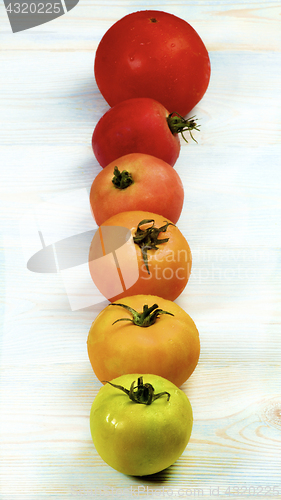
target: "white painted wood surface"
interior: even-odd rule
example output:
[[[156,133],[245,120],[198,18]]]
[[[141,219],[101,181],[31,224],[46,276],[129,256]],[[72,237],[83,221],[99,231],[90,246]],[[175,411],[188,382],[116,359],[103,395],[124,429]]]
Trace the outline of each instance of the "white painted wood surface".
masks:
[[[91,498],[107,497],[119,499],[135,497],[272,498],[281,498],[281,251],[281,141],[281,7],[278,1],[164,1],[151,3],[144,1],[82,0],[66,15],[40,27],[12,34],[3,3],[0,8],[1,139],[1,320],[1,439],[0,498],[4,500],[61,499],[83,496]],[[100,386],[91,369],[86,353],[86,338],[92,321],[105,304],[101,302],[83,309],[71,310],[61,275],[31,273],[26,266],[27,237],[21,240],[22,216],[36,211],[52,198],[62,201],[57,210],[58,220],[67,220],[73,229],[92,228],[87,211],[63,205],[63,198],[79,189],[86,193],[99,169],[91,149],[91,134],[98,119],[108,109],[95,84],[93,73],[94,54],[99,40],[110,25],[128,13],[152,7],[176,14],[190,22],[202,37],[210,53],[212,72],[209,90],[194,111],[201,123],[201,132],[196,135],[198,143],[184,144],[176,168],[183,180],[185,189],[185,206],[178,225],[190,243],[193,255],[193,272],[189,283],[177,302],[192,316],[200,331],[201,353],[199,365],[190,379],[183,387],[190,399],[194,412],[194,424],[191,441],[181,458],[169,469],[150,478],[131,478],[115,472],[100,459],[92,445],[89,428],[89,413],[92,402]],[[48,213],[43,211],[43,224],[48,225]]]

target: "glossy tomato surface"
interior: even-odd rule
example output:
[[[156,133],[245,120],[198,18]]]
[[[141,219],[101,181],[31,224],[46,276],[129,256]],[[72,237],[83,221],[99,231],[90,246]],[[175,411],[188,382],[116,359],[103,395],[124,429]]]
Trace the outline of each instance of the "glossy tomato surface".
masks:
[[[202,98],[206,91],[210,80],[210,59],[206,48],[201,38],[191,25],[183,19],[166,12],[154,10],[144,10],[129,14],[112,25],[100,41],[96,52],[94,69],[97,84],[108,105],[113,106],[122,101],[136,97],[148,97],[160,102],[169,112],[177,112],[183,116],[187,115]]]
[[[89,333],[87,342],[88,356],[95,374],[100,381],[112,379],[122,375],[138,372],[155,374],[164,377],[180,387],[190,376],[198,364],[200,349],[199,333],[193,320],[181,307],[174,302],[155,296],[147,295],[127,296],[117,301],[103,309],[92,324]]]
[[[125,392],[107,383],[99,391],[92,404],[90,415],[90,427],[93,442],[97,452],[108,465],[120,472],[127,475],[143,476],[159,472],[173,464],[185,450],[191,436],[193,421],[192,407],[186,394],[169,381],[155,375],[130,374],[119,377],[110,382],[121,386],[129,391],[133,381],[138,388],[139,377],[143,376],[143,384],[151,384],[155,394],[165,393],[150,404],[143,404],[132,401]]]
[[[178,135],[172,133],[169,127],[167,119],[169,115],[169,111],[161,104],[153,99],[145,98],[136,98],[124,101],[116,105],[105,113],[98,122],[94,130],[92,138],[92,146],[96,158],[102,167],[104,167],[119,157],[132,153],[145,153],[159,158],[173,166],[178,158],[180,150],[180,143]]]
[[[112,302],[128,295],[148,294],[155,295],[171,300],[175,300],[185,288],[191,272],[192,257],[189,245],[182,233],[173,223],[161,215],[150,212],[140,211],[129,211],[120,213],[109,218],[100,226],[91,243],[89,253],[89,268],[91,276],[96,286],[105,297]],[[120,236],[127,230],[129,236],[124,239]]]
[[[184,198],[184,188],[180,177],[174,168],[162,160],[158,158],[148,155],[136,153],[132,153],[119,158],[100,171],[93,181],[90,192],[90,204],[93,215],[98,225],[100,225],[112,216],[122,212],[134,210],[142,210],[159,213],[170,220],[175,224],[178,220],[182,210]],[[118,168],[118,172],[114,169]]]

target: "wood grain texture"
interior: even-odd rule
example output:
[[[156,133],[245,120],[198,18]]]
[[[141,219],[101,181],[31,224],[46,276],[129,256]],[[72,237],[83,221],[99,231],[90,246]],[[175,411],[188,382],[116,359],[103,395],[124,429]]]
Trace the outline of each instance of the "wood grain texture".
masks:
[[[177,301],[192,317],[200,330],[201,354],[197,369],[182,388],[190,398],[194,413],[194,426],[190,443],[178,461],[169,469],[149,478],[131,478],[115,472],[100,459],[92,444],[89,427],[90,406],[100,386],[91,369],[86,353],[86,340],[91,323],[107,302],[101,301],[83,309],[71,310],[64,282],[60,274],[34,274],[26,268],[26,244],[32,243],[27,235],[22,239],[23,215],[34,214],[43,203],[62,202],[54,206],[52,218],[65,221],[76,230],[91,228],[88,212],[63,203],[64,197],[79,190],[88,192],[93,178],[100,170],[91,150],[91,135],[96,122],[108,108],[96,86],[93,73],[94,54],[99,40],[112,23],[130,12],[151,7],[147,1],[83,0],[67,15],[33,29],[13,34],[2,2],[0,8],[1,33],[0,37],[1,109],[0,147],[1,167],[0,199],[1,235],[1,317],[0,392],[0,498],[4,500],[61,500],[75,497],[128,499],[135,496],[201,498],[281,498],[281,334],[281,204],[280,200],[281,126],[281,7],[277,1],[154,1],[153,6],[184,18],[200,33],[210,53],[212,73],[209,89],[194,111],[200,122],[201,132],[196,134],[197,143],[182,144],[180,157],[175,167],[183,181],[185,192],[184,209],[178,224],[190,244],[193,255],[193,268],[190,282]],[[47,227],[50,213],[42,211],[41,222]],[[77,276],[72,276],[69,281],[75,286]]]

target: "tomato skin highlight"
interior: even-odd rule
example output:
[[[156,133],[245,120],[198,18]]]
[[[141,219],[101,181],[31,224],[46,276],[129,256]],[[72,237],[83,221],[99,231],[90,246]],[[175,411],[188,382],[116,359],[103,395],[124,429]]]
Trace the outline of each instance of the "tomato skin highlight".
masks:
[[[92,145],[95,157],[103,168],[113,161],[118,158],[131,153],[142,153],[151,155],[159,158],[172,166],[175,164],[180,152],[180,141],[178,135],[172,133],[168,125],[167,119],[169,112],[163,105],[152,99],[146,98],[136,98],[120,102],[106,112],[98,122],[94,130],[92,138]]]
[[[100,226],[100,232],[105,227],[116,227],[127,228],[131,233],[131,238],[122,255],[123,266],[121,270],[124,277],[129,277],[137,266],[138,272],[135,282],[128,288],[123,285],[123,290],[113,295],[112,288],[112,280],[116,270],[116,263],[113,259],[107,261],[106,269],[101,269],[96,263],[97,255],[95,235],[92,241],[89,252],[89,266],[90,274],[96,286],[110,302],[130,295],[147,294],[159,296],[169,300],[175,300],[183,291],[188,281],[191,272],[192,260],[191,250],[185,238],[179,229],[168,220],[161,215],[150,212],[140,211],[126,211],[111,217]],[[150,274],[146,269],[141,248],[133,242],[133,237],[136,233],[138,225],[143,219],[151,219],[155,221],[155,226],[161,228],[166,222],[170,223],[166,231],[159,234],[159,240],[168,238],[168,242],[160,244],[157,250],[148,250],[148,263]]]
[[[148,155],[136,153],[132,153],[119,158],[100,171],[93,181],[90,192],[90,204],[92,212],[97,224],[100,225],[112,216],[122,212],[136,210],[142,210],[159,213],[176,224],[181,214],[184,200],[184,190],[182,182],[176,170],[166,163],[158,158]],[[119,189],[115,187],[112,181],[114,174],[114,167],[117,166],[120,172],[127,171],[132,175],[133,183],[124,189]]]
[[[185,117],[202,98],[206,91],[209,84],[211,68],[208,52],[201,38],[191,25],[184,20],[166,12],[153,10],[145,10],[129,14],[113,24],[101,39],[96,52],[94,70],[97,84],[103,96],[111,107],[122,101],[136,97],[148,97],[160,102],[171,112],[176,112]]]
[[[90,414],[90,427],[93,442],[97,452],[106,463],[116,470],[126,475],[141,476],[154,474],[163,470],[173,464],[185,450],[191,435],[193,423],[192,407],[186,394],[164,378],[153,375],[143,375],[143,383],[152,383],[156,393],[166,391],[171,395],[169,400],[164,396],[157,399],[150,405],[139,404],[131,401],[126,394],[107,383],[102,387],[93,401]],[[137,380],[140,374],[132,374],[119,377],[111,381],[129,389],[132,382]]]
[[[160,309],[171,314],[161,314],[152,325],[145,327],[138,326],[129,321],[132,317],[129,311],[118,305],[109,305],[102,310],[92,324],[88,334],[87,345],[88,356],[94,372],[100,381],[112,379],[122,375],[136,372],[153,374],[164,377],[179,387],[191,376],[198,363],[200,352],[200,345],[199,334],[195,324],[191,317],[176,303],[156,296],[146,295],[138,295],[125,297],[114,302],[114,304],[124,304],[139,312],[143,311],[144,304],[150,306],[157,304]],[[119,320],[126,317],[127,321]]]

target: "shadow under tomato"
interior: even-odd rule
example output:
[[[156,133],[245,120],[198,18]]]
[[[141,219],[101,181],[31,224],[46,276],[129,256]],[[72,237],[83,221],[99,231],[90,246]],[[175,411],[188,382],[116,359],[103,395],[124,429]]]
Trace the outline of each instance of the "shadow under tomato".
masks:
[[[140,476],[132,476],[132,477],[135,481],[141,483],[143,486],[143,482],[155,483],[159,484],[159,485],[164,483],[170,479],[172,475],[172,467],[174,466],[169,466],[169,467],[157,473],[148,475]]]

